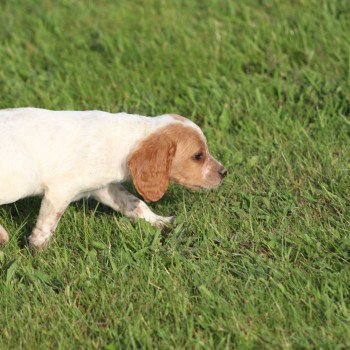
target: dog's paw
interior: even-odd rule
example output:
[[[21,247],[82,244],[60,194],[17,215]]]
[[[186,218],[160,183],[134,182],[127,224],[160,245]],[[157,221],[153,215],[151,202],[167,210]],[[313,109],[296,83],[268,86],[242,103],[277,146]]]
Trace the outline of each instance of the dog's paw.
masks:
[[[34,252],[38,252],[43,251],[47,248],[48,244],[48,240],[44,242],[39,243],[34,240],[32,240],[29,236],[28,240],[29,242],[29,248]]]
[[[39,229],[35,228],[32,233],[28,238],[29,246],[33,251],[40,251],[44,250],[47,246],[49,241],[49,239],[48,235],[43,234]]]
[[[7,231],[3,228],[0,226],[0,245],[4,245],[5,244],[9,241],[9,237]]]
[[[152,223],[151,221],[152,226],[159,228],[163,228],[171,226],[174,221],[176,217],[175,216],[171,216],[167,217],[157,216],[157,217]]]

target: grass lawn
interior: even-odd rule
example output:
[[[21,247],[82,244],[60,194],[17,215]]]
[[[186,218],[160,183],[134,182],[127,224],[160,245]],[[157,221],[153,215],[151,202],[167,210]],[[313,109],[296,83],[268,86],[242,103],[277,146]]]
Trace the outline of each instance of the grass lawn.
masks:
[[[0,349],[124,349],[128,348],[191,349],[304,349],[309,348],[350,349],[350,2],[346,0],[243,0],[146,0],[128,1],[98,0],[94,1],[70,0],[2,0],[0,4],[0,107],[32,106],[54,109],[97,109],[153,115],[172,112],[191,118],[202,127],[208,139],[211,152],[227,166],[229,173],[223,186],[211,192],[194,192],[173,184],[162,200],[151,205],[155,212],[164,215],[177,214],[176,225],[168,232],[162,232],[141,221],[134,223],[94,202],[76,202],[67,210],[48,249],[40,254],[32,255],[24,242],[35,222],[41,200],[33,198],[0,207],[0,220],[10,233],[10,244],[0,248]]]

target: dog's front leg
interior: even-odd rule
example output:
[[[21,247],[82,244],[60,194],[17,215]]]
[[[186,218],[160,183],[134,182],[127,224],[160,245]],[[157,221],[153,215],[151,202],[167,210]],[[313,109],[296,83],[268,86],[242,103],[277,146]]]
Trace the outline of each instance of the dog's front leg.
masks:
[[[143,219],[149,222],[154,226],[159,227],[163,227],[174,221],[174,217],[163,217],[156,214],[152,212],[150,208],[141,200],[130,193],[120,184],[109,184],[109,185],[93,192],[91,194],[96,200],[108,206],[117,211],[121,212],[126,216],[133,219]]]
[[[40,210],[36,225],[29,237],[29,242],[31,246],[35,248],[40,250],[46,247],[50,238],[53,234],[61,217],[71,200],[71,196],[62,196],[62,193],[58,194],[48,191],[45,195],[42,201]]]

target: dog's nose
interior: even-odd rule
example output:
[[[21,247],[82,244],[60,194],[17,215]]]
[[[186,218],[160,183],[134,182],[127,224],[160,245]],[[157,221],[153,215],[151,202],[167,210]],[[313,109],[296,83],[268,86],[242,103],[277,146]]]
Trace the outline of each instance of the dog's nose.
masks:
[[[221,177],[224,178],[227,174],[227,169],[223,167],[222,168],[221,167],[219,171],[218,171]]]

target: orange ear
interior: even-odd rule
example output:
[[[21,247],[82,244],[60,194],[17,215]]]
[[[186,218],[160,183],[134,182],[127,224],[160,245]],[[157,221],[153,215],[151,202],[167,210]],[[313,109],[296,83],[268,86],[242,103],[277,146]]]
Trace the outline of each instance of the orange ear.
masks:
[[[128,159],[128,167],[135,186],[137,190],[147,202],[153,201],[157,201],[163,196],[169,185],[171,165],[176,149],[176,144],[170,140],[170,138],[164,135],[158,134],[154,134],[140,144],[138,148],[134,151]]]

